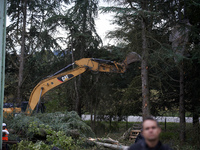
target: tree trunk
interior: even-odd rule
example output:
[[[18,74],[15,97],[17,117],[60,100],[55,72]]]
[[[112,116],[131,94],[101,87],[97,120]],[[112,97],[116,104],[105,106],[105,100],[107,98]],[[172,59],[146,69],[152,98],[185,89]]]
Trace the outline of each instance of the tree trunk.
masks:
[[[96,104],[92,102],[91,105],[91,127],[93,131],[95,131],[95,127],[96,117]]]
[[[147,43],[146,34],[146,25],[144,20],[143,18],[141,23],[142,25],[142,53],[141,68],[141,72],[142,88],[142,111],[143,119],[150,115],[149,97],[149,91],[148,74],[148,63],[147,65],[148,55]]]
[[[193,101],[192,107],[193,113],[192,111],[193,119],[193,126],[194,128],[198,126],[199,126],[199,114],[197,109],[199,109],[195,106],[197,106],[198,100],[199,99],[193,98],[192,102]]]
[[[112,115],[109,115],[109,128],[111,131],[112,119]]]
[[[82,102],[80,97],[80,93],[81,79],[81,74],[80,76],[79,74],[78,79],[79,80],[75,81],[75,85],[76,97],[76,110],[79,116],[81,117],[82,112],[81,114],[81,108]]]
[[[94,106],[95,106],[94,109],[94,118],[93,122],[94,120],[93,125],[93,130],[96,131],[96,127],[97,115],[98,99],[97,95],[98,96],[96,93],[95,103]],[[98,77],[99,76],[95,77],[98,78]]]
[[[76,106],[76,110],[79,116],[81,116],[82,112],[81,113],[82,104],[82,100],[80,95],[80,91],[82,79],[82,75],[79,75],[77,82],[77,91]],[[82,37],[81,40],[82,45],[81,46],[80,51],[80,55],[79,59],[80,59],[84,57],[84,52],[86,48],[86,46],[85,37]],[[87,16],[86,14],[87,10],[83,11],[85,12],[83,15],[83,21],[82,30],[82,34],[85,34],[86,28],[86,20]],[[86,7],[85,9],[87,9]]]
[[[181,64],[180,67],[180,90],[179,101],[179,105],[180,121],[180,140],[182,144],[185,140],[185,125],[186,127],[185,120],[185,112],[184,97],[184,75],[183,68],[183,64]]]
[[[79,75],[78,80],[78,82],[76,77],[74,81],[75,94],[76,92],[75,96],[76,94],[75,103],[75,109],[79,116],[81,117],[81,109],[80,104],[81,106],[80,102],[80,98],[79,94],[80,84],[79,80],[81,79],[80,76],[82,75]],[[72,58],[72,62],[76,61],[74,59],[73,46],[73,42],[71,42],[71,46]],[[70,40],[73,41],[73,39]],[[74,69],[74,66],[73,67]]]
[[[97,114],[96,116],[97,112],[96,114],[97,106],[95,103],[94,114],[93,127],[93,131],[97,132],[96,131],[96,120]]]
[[[94,131],[93,126],[93,109],[91,109],[90,116],[91,117],[90,120],[92,122],[90,122],[92,130]],[[92,106],[92,105],[91,104],[91,106]]]
[[[169,39],[172,43],[172,49],[173,49],[175,54],[176,54],[174,58],[176,64],[177,63],[179,66],[180,84],[179,98],[179,106],[180,124],[180,141],[182,144],[185,140],[185,114],[184,97],[184,67],[183,63],[184,59],[182,58],[181,62],[180,63],[178,57],[183,57],[186,49],[186,45],[188,41],[188,35],[189,29],[186,27],[190,25],[187,19],[184,21],[186,26],[185,26],[183,31],[182,28],[184,28],[179,25],[176,25],[172,31],[171,35],[170,35]]]
[[[197,99],[196,97],[192,99],[192,107],[193,113],[192,111],[193,119],[193,136],[198,142],[200,140],[199,133],[200,129],[199,124],[199,120],[198,105],[199,107],[198,101],[198,97]]]
[[[199,114],[197,112],[193,112],[193,127],[198,127],[199,125]],[[196,111],[195,109],[194,111]]]
[[[128,116],[126,116],[126,130],[128,130]]]
[[[23,20],[22,35],[21,51],[19,62],[19,75],[18,80],[17,95],[17,101],[18,103],[21,102],[22,96],[22,91],[21,87],[22,87],[23,78],[24,62],[25,46],[25,41],[26,27],[26,23],[27,7],[27,0],[24,0],[23,3]]]

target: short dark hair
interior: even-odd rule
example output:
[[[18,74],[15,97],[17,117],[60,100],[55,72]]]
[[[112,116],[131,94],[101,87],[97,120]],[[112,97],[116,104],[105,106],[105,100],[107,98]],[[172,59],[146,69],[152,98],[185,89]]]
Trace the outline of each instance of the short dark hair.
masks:
[[[148,120],[155,121],[158,127],[160,127],[158,122],[154,117],[150,116],[149,116],[145,118],[144,119],[142,123],[142,130],[143,128],[143,123]]]

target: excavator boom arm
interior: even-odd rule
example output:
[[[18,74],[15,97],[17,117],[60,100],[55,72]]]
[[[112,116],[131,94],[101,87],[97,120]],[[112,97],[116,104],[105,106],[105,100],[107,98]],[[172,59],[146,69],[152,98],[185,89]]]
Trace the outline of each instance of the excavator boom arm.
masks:
[[[122,63],[118,63],[114,61],[97,59],[93,58],[83,58],[74,62],[78,67],[74,69],[59,74],[48,78],[43,80],[37,84],[35,88],[33,90],[29,99],[29,104],[26,110],[27,115],[28,114],[31,114],[33,110],[34,110],[40,99],[44,94],[53,88],[65,82],[66,82],[83,73],[87,70],[89,70],[99,72],[121,73],[123,73],[126,71],[127,65],[133,62],[138,61],[140,60],[140,56],[137,53],[133,52],[131,53],[130,53]]]
[[[133,52],[131,53],[130,53],[122,63],[118,63],[114,61],[97,59],[95,58],[83,58],[74,62],[73,64],[77,64],[75,65],[79,66],[71,70],[61,73],[57,72],[53,75],[39,82],[35,87],[32,92],[30,96],[28,105],[26,110],[26,114],[30,115],[35,108],[39,101],[42,96],[47,92],[57,86],[72,79],[77,76],[83,73],[87,70],[98,72],[102,72],[119,73],[123,73],[126,71],[127,65],[131,63],[136,61],[140,61],[140,57],[137,53]],[[9,108],[8,110],[4,108],[4,112],[10,113],[13,112],[14,108]],[[67,67],[62,69],[61,71],[62,71],[72,65],[68,65]],[[20,111],[21,110],[19,107],[19,110],[17,109],[15,110]]]
[[[103,72],[108,72],[123,73],[125,70],[125,65],[110,61],[111,64],[107,64],[102,61],[98,60],[97,61],[93,58],[85,58],[75,61],[75,63],[78,67],[74,69],[59,74],[43,80],[36,85],[31,94],[29,99],[29,103],[27,108],[26,110],[26,114],[31,114],[32,112],[35,108],[39,101],[40,97],[41,97],[47,92],[53,88],[63,83],[68,81],[73,78],[85,72],[87,69],[92,71]]]
[[[47,92],[53,88],[63,83],[68,81],[81,74],[85,72],[87,68],[85,67],[77,67],[77,68],[61,73],[57,75],[43,80],[36,85],[31,94],[29,100],[28,106],[26,110],[26,114],[31,114],[32,112],[35,108],[39,101],[40,97],[41,97]]]
[[[39,101],[42,96],[47,92],[57,86],[72,79],[88,70],[99,72],[121,73],[123,73],[126,71],[127,65],[128,65],[133,62],[142,60],[141,59],[141,58],[137,53],[133,52],[131,52],[122,63],[118,63],[114,61],[97,59],[95,58],[83,58],[74,62],[73,64],[77,64],[75,65],[79,66],[71,70],[62,73],[58,73],[62,71],[70,66],[71,66],[71,64],[67,66],[58,72],[51,76],[39,82],[35,87],[32,92],[30,96],[28,105],[26,110],[26,114],[30,115],[35,108]],[[3,108],[4,113],[11,113],[15,111],[17,112],[21,111],[21,108],[16,108],[12,107],[14,108]]]
[[[92,58],[85,58],[75,61],[75,64],[79,66],[80,67],[87,67],[89,70],[94,71],[103,72],[120,73],[124,73],[126,71],[126,67],[125,63],[118,63],[114,61],[110,61],[106,60],[108,61]]]

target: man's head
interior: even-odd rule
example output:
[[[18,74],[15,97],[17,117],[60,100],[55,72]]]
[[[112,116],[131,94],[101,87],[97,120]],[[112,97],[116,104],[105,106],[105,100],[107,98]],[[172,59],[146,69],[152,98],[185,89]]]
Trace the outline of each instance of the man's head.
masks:
[[[159,140],[159,136],[161,132],[161,129],[158,124],[157,120],[155,120],[155,119],[151,117],[147,117],[146,120],[145,118],[142,124],[142,134],[145,139],[146,140],[150,142],[151,141],[155,141]]]
[[[3,130],[5,127],[6,129],[6,123],[2,123]]]

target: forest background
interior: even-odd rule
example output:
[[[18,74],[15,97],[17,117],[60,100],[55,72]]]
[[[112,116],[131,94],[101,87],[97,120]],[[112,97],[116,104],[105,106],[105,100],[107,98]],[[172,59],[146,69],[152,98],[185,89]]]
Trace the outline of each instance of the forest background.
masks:
[[[36,0],[32,1],[28,0],[7,0],[7,14],[10,20],[10,23],[6,30],[6,59],[5,82],[5,102],[19,104],[23,101],[28,101],[31,91],[39,81],[52,74],[71,63],[82,58],[97,58],[122,62],[128,53],[133,51],[138,53],[141,57],[141,61],[132,64],[127,68],[127,72],[123,74],[101,73],[95,73],[87,72],[61,86],[55,88],[46,94],[42,99],[46,107],[46,112],[69,111],[76,110],[79,116],[82,114],[90,114],[95,116],[91,120],[91,128],[95,131],[97,124],[97,120],[108,120],[117,119],[117,121],[126,120],[128,115],[140,115],[144,117],[151,115],[157,116],[170,115],[180,117],[179,137],[181,142],[186,141],[186,130],[185,115],[193,117],[193,125],[199,134],[200,94],[200,90],[199,86],[200,82],[199,74],[200,62],[200,21],[199,17],[200,13],[200,0],[125,0],[111,1],[107,0],[109,7],[98,7],[99,0]],[[118,27],[109,32],[107,37],[114,41],[112,45],[103,45],[102,40],[96,31],[95,20],[99,13],[110,13],[111,11],[114,15],[112,22]],[[66,34],[60,38],[60,31]]]

